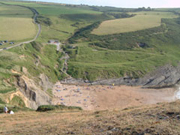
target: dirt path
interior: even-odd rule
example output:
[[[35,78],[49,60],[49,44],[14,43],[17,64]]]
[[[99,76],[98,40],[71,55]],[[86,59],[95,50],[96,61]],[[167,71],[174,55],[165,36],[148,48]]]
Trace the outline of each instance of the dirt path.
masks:
[[[154,104],[161,102],[167,102],[174,101],[176,100],[176,96],[177,90],[173,88],[155,89],[142,89],[141,87],[119,86],[100,86],[102,85],[91,86],[83,85],[85,86],[72,85],[68,85],[62,84],[59,82],[54,86],[53,91],[54,96],[53,100],[53,104],[61,104],[69,106],[79,106],[83,108],[85,110],[102,110],[107,109],[124,108],[143,105]]]

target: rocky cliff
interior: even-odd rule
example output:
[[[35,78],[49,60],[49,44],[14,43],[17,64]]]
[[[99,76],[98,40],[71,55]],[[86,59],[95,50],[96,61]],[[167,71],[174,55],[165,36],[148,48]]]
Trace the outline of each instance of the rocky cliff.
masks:
[[[47,95],[45,91],[43,91],[43,88],[39,87],[35,82],[35,81],[31,79],[24,75],[20,76],[18,76],[20,75],[16,76],[16,84],[18,88],[21,92],[28,100],[27,107],[34,109],[38,109],[36,108],[40,105],[44,105],[51,104],[51,99],[48,94]],[[41,80],[41,83],[44,84],[44,80]],[[45,86],[45,89],[47,89],[47,86]]]
[[[140,85],[144,87],[155,88],[169,87],[174,86],[174,85],[179,83],[180,81],[180,63],[179,65],[175,67],[171,65],[167,65],[159,68],[152,72],[141,78],[134,79],[129,77],[116,79],[102,80],[91,83],[94,84],[110,84],[114,83],[116,85],[130,85],[135,86]]]

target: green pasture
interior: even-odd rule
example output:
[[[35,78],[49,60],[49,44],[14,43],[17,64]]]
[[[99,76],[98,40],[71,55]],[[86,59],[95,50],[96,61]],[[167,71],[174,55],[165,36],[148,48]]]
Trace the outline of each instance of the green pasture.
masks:
[[[9,5],[0,4],[0,15],[3,16],[3,15],[6,16],[12,16],[16,17],[14,16],[21,17],[19,16],[26,17],[24,16],[30,17],[34,16],[33,15],[32,11],[26,8],[21,7],[17,6],[12,6],[14,5],[9,6]]]
[[[161,19],[164,18],[174,18],[178,16],[170,12],[138,12],[134,13],[134,12],[130,14],[136,14],[134,17],[121,19],[111,20],[106,21],[102,22],[98,28],[93,30],[92,33],[92,34],[101,35],[105,35],[119,33],[124,33],[136,31],[140,30],[147,29],[160,26],[161,24]]]
[[[37,30],[37,26],[34,24],[32,19],[33,13],[29,9],[17,6],[9,6],[2,4],[0,4],[0,27],[0,40],[17,41],[21,41],[31,39],[33,39],[36,34]]]

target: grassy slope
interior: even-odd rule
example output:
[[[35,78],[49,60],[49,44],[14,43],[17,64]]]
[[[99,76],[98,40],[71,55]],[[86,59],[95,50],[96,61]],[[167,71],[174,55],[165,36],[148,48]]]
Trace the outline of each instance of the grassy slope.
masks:
[[[91,112],[77,111],[76,110],[72,111],[55,111],[42,113],[30,111],[22,112],[18,112],[14,115],[8,115],[4,114],[0,115],[0,130],[2,134],[7,134],[20,135],[18,134],[28,135],[29,133],[34,134],[50,134],[54,135],[59,134],[63,135],[68,134],[82,134],[84,135],[95,134],[99,135],[104,134],[121,134],[132,135],[147,134],[176,135],[180,134],[180,116],[179,118],[180,112],[180,103],[178,100],[177,102],[148,106],[131,108],[127,108],[123,110],[118,109],[109,111],[108,110],[102,111]]]
[[[29,39],[33,39],[33,38],[36,34],[36,25],[32,22],[32,18],[33,14],[29,9],[16,6],[9,6],[1,4],[0,5],[0,26],[1,24],[0,31],[0,40],[23,41]]]
[[[39,43],[33,46],[32,44],[28,44],[18,47],[12,49],[8,51],[2,51],[0,54],[0,99],[5,100],[6,96],[9,92],[10,93],[17,90],[16,89],[14,85],[15,78],[15,75],[25,75],[29,77],[29,78],[33,78],[34,81],[39,82],[39,78],[38,80],[39,75],[43,73],[44,74],[48,77],[51,82],[55,83],[58,79],[59,78],[61,78],[61,74],[59,71],[60,68],[61,70],[61,66],[59,62],[57,60],[63,55],[59,52],[58,54],[56,51],[56,46],[50,45],[44,45],[44,46]],[[27,74],[25,70],[22,69],[26,68],[28,73]]]
[[[87,43],[83,43],[78,45],[77,54],[73,56],[72,57],[69,62],[69,66],[68,73],[72,75],[73,77],[78,78],[82,78],[92,80],[100,79],[104,78],[108,79],[109,78],[115,78],[125,76],[140,77],[149,72],[153,70],[157,67],[165,64],[166,63],[171,63],[173,64],[177,62],[180,55],[179,51],[179,47],[173,46],[173,49],[169,50],[166,50],[167,52],[168,53],[163,53],[153,49],[135,49],[131,51],[121,50],[116,50],[118,51],[113,50],[103,49],[96,47],[88,47]],[[164,46],[164,50],[169,48],[169,46],[168,45]]]
[[[169,12],[135,12],[136,16],[130,18],[120,19],[106,21],[102,22],[100,26],[92,31],[92,34],[103,35],[119,33],[131,32],[140,30],[147,29],[160,26],[161,24],[161,19],[164,18],[173,18],[178,17],[174,14]]]
[[[80,40],[76,41],[79,47],[71,51],[76,52],[69,62],[69,67],[68,71],[73,77],[94,80],[106,78],[116,78],[124,76],[129,76],[134,78],[143,76],[149,72],[153,71],[158,67],[167,64],[171,64],[175,66],[179,61],[180,54],[179,25],[179,18],[174,19],[162,19],[163,25],[160,27],[139,31],[120,34],[106,35],[100,36],[89,34],[88,30],[83,31],[76,35]],[[138,44],[143,43],[147,46],[143,47],[139,47]],[[165,16],[169,16],[170,13],[162,12]],[[154,12],[149,12],[149,14],[153,14],[158,15]],[[94,45],[105,48],[104,49],[96,47]],[[87,41],[91,43],[84,43]],[[112,48],[114,50],[108,50]],[[144,14],[143,12],[140,14]]]

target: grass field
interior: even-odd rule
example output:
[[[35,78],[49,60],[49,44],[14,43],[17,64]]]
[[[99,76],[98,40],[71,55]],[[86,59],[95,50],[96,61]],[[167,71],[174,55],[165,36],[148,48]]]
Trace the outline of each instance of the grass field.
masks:
[[[131,32],[146,29],[156,27],[161,25],[161,19],[164,18],[173,18],[178,17],[174,14],[169,12],[139,12],[135,13],[132,13],[137,15],[131,18],[119,19],[114,20],[110,20],[102,22],[98,28],[93,30],[92,33],[92,34],[101,35],[105,35],[119,33]]]
[[[0,40],[17,41],[21,41],[29,39],[33,39],[36,34],[36,27],[37,27],[33,22],[32,18],[33,14],[29,9],[21,7],[15,6],[9,6],[2,4],[0,4],[0,27]]]

